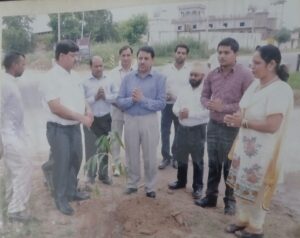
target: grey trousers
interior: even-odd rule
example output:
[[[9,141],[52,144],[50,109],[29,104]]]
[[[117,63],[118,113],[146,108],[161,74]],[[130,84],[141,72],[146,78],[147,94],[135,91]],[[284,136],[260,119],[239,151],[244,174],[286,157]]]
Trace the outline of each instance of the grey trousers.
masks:
[[[53,122],[47,122],[47,138],[50,146],[51,154],[51,159],[53,159],[53,175],[54,195],[56,200],[64,199],[70,197],[74,196],[77,190],[77,176],[80,169],[82,158],[82,148],[80,127],[79,124],[77,125],[64,126]]]
[[[128,114],[125,114],[124,119],[125,120],[124,131],[125,144],[126,160],[128,176],[127,187],[130,188],[137,188],[141,176],[140,169],[140,148],[142,148],[142,152],[144,164],[145,190],[146,192],[150,192],[155,190],[155,183],[157,171],[157,148],[159,140],[159,128],[157,114],[155,113],[141,116],[132,116]]]

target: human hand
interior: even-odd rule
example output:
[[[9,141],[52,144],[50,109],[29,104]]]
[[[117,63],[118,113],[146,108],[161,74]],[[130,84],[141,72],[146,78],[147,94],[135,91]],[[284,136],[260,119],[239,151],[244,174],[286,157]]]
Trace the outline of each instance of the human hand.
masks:
[[[179,111],[179,119],[182,119],[180,120],[187,118],[188,118],[189,114],[189,110],[187,108],[183,108],[183,109]]]
[[[212,111],[221,112],[223,109],[223,104],[222,100],[221,100],[218,98],[214,99],[211,99],[208,103],[208,109]]]
[[[135,88],[132,93],[132,97],[134,102],[138,102],[141,101],[144,96],[141,90],[137,88]]]

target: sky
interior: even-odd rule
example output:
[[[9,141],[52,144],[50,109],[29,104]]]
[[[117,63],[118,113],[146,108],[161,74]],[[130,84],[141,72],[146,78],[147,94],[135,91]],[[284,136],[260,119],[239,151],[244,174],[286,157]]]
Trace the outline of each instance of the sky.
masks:
[[[230,15],[243,14],[247,13],[248,6],[251,5],[257,6],[257,10],[268,10],[272,16],[281,17],[281,6],[271,6],[271,2],[276,0],[208,0],[206,1],[193,1],[190,3],[202,3],[207,5],[207,11],[209,15]],[[171,4],[165,5],[161,5],[145,6],[140,6],[128,8],[110,9],[112,11],[114,19],[116,22],[128,19],[130,17],[135,14],[142,13],[147,13],[149,17],[153,16],[154,11],[160,10],[165,10],[164,14],[171,18],[176,18],[178,15],[177,7],[184,4]],[[283,12],[283,25],[289,29],[293,29],[296,27],[300,27],[300,0],[287,0],[284,5]]]

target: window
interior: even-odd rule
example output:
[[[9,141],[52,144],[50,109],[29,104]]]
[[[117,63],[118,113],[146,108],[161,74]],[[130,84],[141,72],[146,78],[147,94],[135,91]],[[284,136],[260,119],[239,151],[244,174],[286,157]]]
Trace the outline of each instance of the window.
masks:
[[[182,26],[178,26],[178,30],[182,30]]]
[[[197,29],[197,25],[195,23],[192,27],[193,29]]]
[[[211,28],[213,28],[213,24],[210,23],[209,26]]]
[[[240,22],[240,27],[244,27],[245,26],[245,22]]]
[[[226,23],[223,23],[223,25],[226,29],[228,27],[228,23],[224,22]]]

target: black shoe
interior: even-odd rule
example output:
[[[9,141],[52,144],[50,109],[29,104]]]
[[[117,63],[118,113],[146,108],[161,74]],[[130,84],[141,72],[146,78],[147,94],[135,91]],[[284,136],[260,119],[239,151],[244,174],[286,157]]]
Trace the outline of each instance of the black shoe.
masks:
[[[196,199],[200,199],[202,196],[202,189],[196,189],[198,190],[194,190],[192,193],[193,198]]]
[[[150,198],[155,198],[156,197],[156,193],[153,191],[149,192],[148,193],[147,191],[146,196]]]
[[[178,165],[177,160],[173,159],[172,160],[172,166],[174,169],[178,169]]]
[[[56,200],[55,203],[58,210],[62,213],[66,215],[73,215],[74,211],[73,209],[65,199],[60,199],[62,200]]]
[[[236,237],[241,238],[263,238],[264,236],[264,234],[262,233],[257,234],[255,233],[250,233],[244,230],[239,230],[241,231],[236,231],[235,234]]]
[[[134,193],[138,192],[137,191],[137,188],[126,188],[124,192],[124,194],[128,195]]]
[[[163,159],[159,166],[157,167],[161,170],[162,170],[166,168],[170,163],[170,159]]]
[[[103,182],[101,183],[108,185],[112,185],[112,183],[113,183],[111,178],[108,176],[99,176],[99,180]]]
[[[77,191],[74,196],[70,199],[68,200],[73,201],[81,201],[85,200],[90,199],[90,195],[89,194],[85,192]]]
[[[208,196],[205,197],[201,199],[195,200],[195,204],[204,208],[205,207],[216,207],[217,203],[217,197],[206,197]]]
[[[184,188],[187,186],[184,184],[182,184],[177,181],[173,182],[168,184],[169,189],[174,190]]]
[[[236,209],[236,205],[234,201],[227,201],[225,204],[224,213],[225,215],[229,215],[231,216],[235,215]]]

